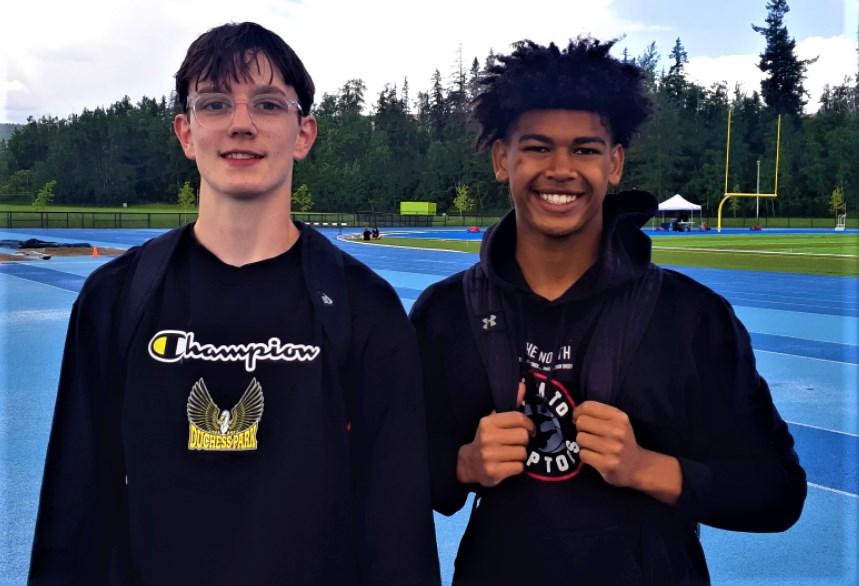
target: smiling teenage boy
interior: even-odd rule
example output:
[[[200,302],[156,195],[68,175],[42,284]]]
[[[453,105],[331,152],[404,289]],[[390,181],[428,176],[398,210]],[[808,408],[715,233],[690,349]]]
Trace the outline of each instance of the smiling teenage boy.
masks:
[[[806,492],[805,475],[794,450],[792,438],[774,406],[766,382],[758,375],[748,335],[725,299],[688,277],[650,264],[650,240],[639,229],[656,210],[656,198],[642,191],[606,194],[620,182],[629,140],[651,112],[640,69],[609,56],[610,44],[583,37],[563,49],[524,42],[488,70],[473,112],[480,129],[478,144],[491,148],[496,179],[508,183],[514,209],[486,232],[478,265],[429,287],[414,305],[411,317],[418,331],[426,393],[434,509],[452,515],[475,493],[475,504],[456,559],[454,584],[698,584],[710,581],[696,524],[745,531],[783,531],[800,516]]]
[[[195,40],[176,76],[177,100],[182,109],[173,126],[186,156],[195,161],[200,174],[199,220],[155,239],[96,270],[87,281],[72,311],[45,471],[30,570],[30,584],[392,584],[439,584],[439,575],[428,480],[424,420],[416,339],[394,289],[310,227],[290,221],[293,163],[306,157],[316,137],[316,122],[310,112],[315,86],[300,60],[279,36],[251,22],[215,27]]]

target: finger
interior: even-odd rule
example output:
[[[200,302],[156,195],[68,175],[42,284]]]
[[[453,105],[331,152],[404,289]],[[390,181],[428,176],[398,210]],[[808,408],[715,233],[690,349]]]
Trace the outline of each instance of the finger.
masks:
[[[601,419],[609,419],[623,412],[615,407],[607,404],[594,401],[585,401],[574,408],[573,417],[575,423],[576,418],[582,415],[587,415]]]
[[[635,455],[635,450],[633,445],[629,444],[609,438],[584,434],[577,434],[576,441],[580,448],[580,454],[585,452],[605,458],[609,462],[619,462]]]
[[[607,425],[606,420],[597,418],[586,414],[578,414],[578,416],[574,418],[574,424],[579,432],[586,431],[595,434],[600,434]]]
[[[524,399],[526,391],[526,386],[524,382],[520,381],[518,386],[516,404],[517,407],[522,405],[524,403]]]
[[[608,405],[592,402],[585,402],[575,408],[573,412],[573,423],[578,428],[589,426],[594,429],[598,426],[605,425],[624,426],[629,424],[629,419],[627,415],[624,411]]]
[[[497,427],[505,428],[524,427],[530,431],[533,427],[533,423],[529,417],[518,411],[509,411],[511,412],[498,413],[491,415],[487,422]]]
[[[579,447],[581,452],[587,451],[595,453],[605,453],[611,449],[609,443],[603,438],[597,435],[580,431],[576,435],[576,443]]]
[[[524,450],[525,447],[529,444],[531,435],[528,429],[523,427],[517,427],[501,430],[498,437],[499,441],[498,443],[505,446],[515,446]]]
[[[617,439],[622,437],[624,433],[624,426],[613,420],[602,419],[591,416],[580,416],[575,423],[576,428],[578,432],[586,432],[595,436],[603,437],[607,439],[612,438]]]
[[[510,463],[497,464],[487,468],[484,475],[484,480],[480,481],[482,485],[490,487],[495,486],[507,478],[520,474],[524,471],[524,462],[508,462]]]
[[[484,475],[491,474],[487,471],[502,465],[509,464],[523,463],[528,455],[525,446],[485,446],[475,446],[468,454],[468,464],[472,470],[477,472],[477,475]]]
[[[521,445],[497,445],[490,447],[486,446],[482,451],[481,456],[483,460],[487,465],[492,464],[496,464],[524,462],[527,457],[527,450],[525,446]]]
[[[529,442],[530,434],[527,428],[518,426],[509,428],[495,427],[479,428],[475,438],[475,440],[482,445],[490,448],[496,446],[526,446]]]

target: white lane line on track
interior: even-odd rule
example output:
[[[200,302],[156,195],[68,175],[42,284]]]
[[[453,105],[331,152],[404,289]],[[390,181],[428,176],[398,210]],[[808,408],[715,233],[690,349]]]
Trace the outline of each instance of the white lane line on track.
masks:
[[[849,254],[816,253],[802,252],[774,251],[753,250],[733,249],[699,248],[691,247],[654,246],[652,250],[669,251],[705,252],[718,253],[727,253],[771,255],[805,256],[816,257],[848,258],[852,259],[857,255]]]
[[[814,429],[821,431],[829,432],[847,436],[855,438],[859,438],[859,434],[856,434],[822,427],[808,424],[800,423],[792,421],[785,421],[791,425]]]
[[[837,494],[843,496],[859,499],[859,495],[845,491],[840,490],[824,486],[809,482],[806,483],[810,487]]]
[[[805,359],[830,363],[834,364],[856,366],[856,363],[822,358],[795,354],[791,353],[766,350],[752,347],[755,353],[771,354],[774,355]]]

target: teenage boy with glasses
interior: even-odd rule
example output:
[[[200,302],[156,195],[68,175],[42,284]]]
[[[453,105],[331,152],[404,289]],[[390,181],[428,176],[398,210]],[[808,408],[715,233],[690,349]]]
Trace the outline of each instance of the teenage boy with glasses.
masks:
[[[200,174],[199,220],[136,248],[90,275],[72,311],[46,465],[30,570],[30,584],[369,584],[438,584],[439,576],[427,470],[424,419],[416,341],[399,299],[387,283],[307,226],[290,221],[293,163],[306,157],[316,137],[317,124],[310,112],[315,86],[298,57],[278,36],[254,23],[220,25],[196,39],[176,76],[177,101],[185,111],[175,117],[174,130],[187,157],[195,161]],[[346,307],[345,317],[334,331],[322,313]],[[334,288],[315,289],[320,271],[329,277],[335,271]],[[335,343],[347,331],[348,353]]]

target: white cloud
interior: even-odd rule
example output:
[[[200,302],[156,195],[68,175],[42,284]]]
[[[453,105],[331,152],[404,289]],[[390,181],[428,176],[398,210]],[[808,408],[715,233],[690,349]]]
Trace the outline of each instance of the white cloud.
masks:
[[[760,91],[760,82],[763,78],[761,71],[757,67],[758,55],[726,55],[718,57],[698,57],[690,58],[686,68],[690,80],[698,83],[708,89],[713,83],[725,82],[728,87],[728,93],[732,93],[735,85],[739,84],[745,94],[750,94],[754,91]]]
[[[812,37],[797,43],[796,51],[797,57],[804,60],[818,57],[816,62],[808,66],[803,86],[808,92],[808,102],[805,109],[807,113],[816,112],[819,108],[818,101],[826,84],[833,86],[844,82],[845,77],[856,78],[856,42],[840,36],[829,38]],[[754,91],[760,92],[760,83],[763,78],[762,72],[758,69],[759,55],[730,55],[712,58],[706,57],[690,58],[686,68],[690,78],[707,87],[716,82],[727,81],[729,93],[733,91],[734,85],[739,82],[745,94],[749,95]]]
[[[810,92],[809,105],[815,112],[819,106],[818,101],[826,84],[833,86],[842,84],[847,76],[855,80],[857,69],[857,47],[856,40],[849,40],[844,37],[824,38],[812,37],[797,43],[797,54],[800,59],[812,59],[817,57],[817,61],[808,66],[804,86]]]
[[[18,80],[26,91],[9,93],[0,120],[23,121],[28,115],[65,117],[83,109],[109,105],[128,94],[134,102],[143,96],[156,97],[170,93],[174,75],[190,42],[200,33],[223,22],[253,20],[279,33],[301,56],[316,83],[320,100],[324,92],[334,93],[349,79],[360,77],[367,84],[366,100],[372,103],[385,84],[401,85],[407,76],[413,96],[430,88],[433,72],[438,69],[447,83],[461,48],[466,69],[476,57],[481,64],[490,48],[498,52],[508,52],[511,43],[526,38],[541,42],[562,42],[585,31],[606,37],[619,35],[638,26],[618,19],[612,11],[613,0],[528,0],[527,9],[510,11],[495,3],[457,0],[440,0],[418,7],[396,0],[353,0],[236,2],[232,0],[193,1],[83,0],[74,3],[58,3],[47,11],[36,2],[14,2],[10,22],[21,23],[0,41],[0,64],[6,63],[5,80]]]
[[[463,65],[467,70],[476,57],[481,65],[491,48],[496,52],[508,52],[512,43],[527,38],[541,43],[562,42],[583,32],[617,35],[624,25],[610,11],[612,0],[572,0],[560,4],[555,0],[529,0],[526,9],[512,11],[487,8],[487,3],[456,0],[439,0],[416,9],[395,0],[380,0],[372,3],[348,2],[337,7],[337,18],[331,18],[331,8],[321,3],[309,3],[299,8],[303,22],[326,22],[324,39],[315,34],[301,44],[311,48],[300,53],[317,83],[320,93],[336,91],[348,79],[359,77],[368,85],[367,100],[373,102],[386,83],[400,87],[407,76],[412,94],[430,89],[432,74],[438,69],[446,83],[456,65],[461,46]]]
[[[0,121],[22,122],[30,115],[64,117],[84,109],[110,105],[127,94],[134,102],[145,96],[157,98],[172,91],[174,74],[189,44],[202,32],[223,22],[253,20],[279,33],[301,56],[316,82],[319,100],[324,92],[334,93],[349,79],[360,77],[367,86],[366,101],[372,104],[386,83],[401,86],[407,76],[413,96],[430,88],[432,74],[437,68],[447,83],[461,48],[464,67],[468,68],[475,57],[481,64],[490,49],[506,53],[513,42],[526,38],[542,43],[561,42],[586,32],[603,39],[660,32],[668,28],[625,20],[620,5],[626,0],[521,0],[516,4],[473,0],[438,0],[418,5],[400,0],[259,0],[239,2],[230,0],[90,0],[43,2],[24,0],[4,4],[4,29],[0,42],[0,69],[4,90],[0,100]],[[807,86],[815,103],[825,82],[838,83],[855,69],[855,58],[838,57],[855,33],[854,29],[835,39],[808,39],[799,45],[800,56],[821,54],[820,60],[809,69]],[[741,82],[748,93],[758,87],[757,55],[731,55],[718,58],[690,57],[688,71],[707,85],[713,81]]]

